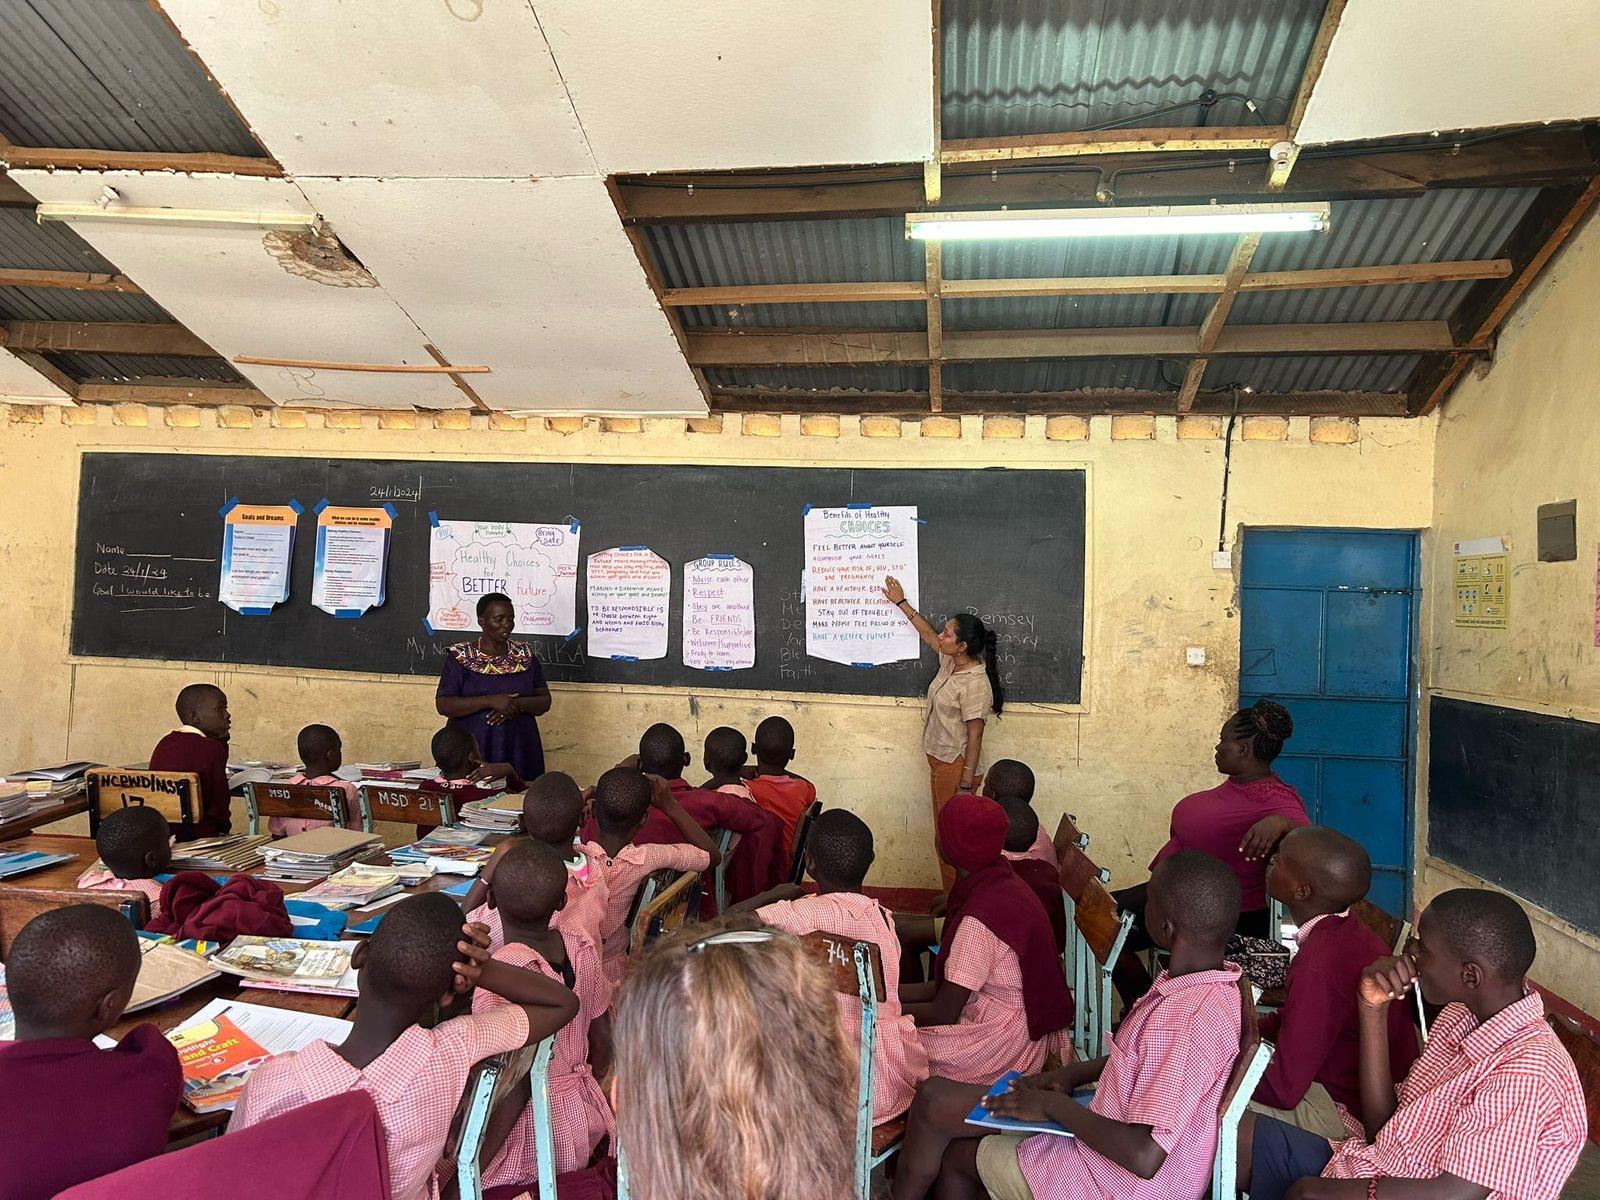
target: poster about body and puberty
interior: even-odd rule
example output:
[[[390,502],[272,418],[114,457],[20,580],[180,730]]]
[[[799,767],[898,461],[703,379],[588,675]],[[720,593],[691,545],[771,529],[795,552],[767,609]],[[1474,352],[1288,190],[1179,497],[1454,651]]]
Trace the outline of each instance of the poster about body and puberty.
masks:
[[[484,594],[501,593],[514,602],[516,632],[567,637],[575,631],[577,569],[580,534],[579,522],[544,524],[440,519],[436,513],[430,513],[431,532],[428,630],[470,630],[477,627],[476,606]]]
[[[292,499],[287,505],[244,505],[234,496],[220,511],[224,525],[218,600],[243,616],[269,615],[273,607],[287,600],[290,590],[290,571],[295,531],[303,507]]]
[[[898,578],[914,608],[919,597],[917,507],[856,505],[835,508],[809,507],[804,514],[805,549],[806,653],[813,657],[858,666],[872,666],[919,657],[921,642],[915,630],[902,612],[886,600],[882,591],[886,575]]]
[[[729,554],[710,554],[685,565],[682,631],[684,664],[691,668],[714,671],[729,671],[749,668],[755,665],[756,637],[752,566]]]
[[[645,546],[629,546],[609,549],[589,556],[587,568],[587,649],[590,656],[625,661],[638,661],[664,658],[667,651],[671,579],[671,565]]]
[[[381,507],[338,507],[324,500],[317,505],[317,532],[312,599],[314,606],[338,618],[358,618],[384,603],[386,592],[386,565],[395,509],[387,504]]]

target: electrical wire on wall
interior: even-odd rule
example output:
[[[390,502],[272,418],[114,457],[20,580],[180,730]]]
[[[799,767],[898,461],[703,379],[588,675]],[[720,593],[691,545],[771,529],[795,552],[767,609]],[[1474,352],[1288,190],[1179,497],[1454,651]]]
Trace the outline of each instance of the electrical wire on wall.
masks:
[[[1234,431],[1239,413],[1239,405],[1240,389],[1235,388],[1233,394],[1233,403],[1225,431],[1224,464],[1221,492],[1217,551],[1222,552],[1227,549],[1226,540],[1228,499],[1231,470],[1231,450]],[[1242,390],[1246,392],[1253,390],[1248,387]]]

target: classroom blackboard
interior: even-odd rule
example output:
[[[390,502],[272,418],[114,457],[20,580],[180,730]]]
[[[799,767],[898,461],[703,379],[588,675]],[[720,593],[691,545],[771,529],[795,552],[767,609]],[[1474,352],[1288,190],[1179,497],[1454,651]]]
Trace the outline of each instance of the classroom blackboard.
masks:
[[[1429,853],[1512,892],[1590,932],[1600,934],[1600,889],[1595,886],[1593,848],[1600,840],[1600,724],[1435,696],[1430,703],[1429,768]]]
[[[862,669],[806,657],[802,587],[804,506],[867,503],[918,506],[922,611],[939,616],[970,608],[998,630],[1003,680],[1013,701],[1075,703],[1081,694],[1086,485],[1082,470],[800,468],[338,459],[305,457],[84,453],[81,464],[72,651],[85,656],[252,664],[398,674],[436,674],[448,646],[470,635],[426,632],[430,511],[443,519],[581,523],[578,620],[584,622],[584,560],[595,551],[626,545],[646,545],[673,565],[672,625],[666,659],[633,663],[588,658],[583,639],[530,638],[551,680],[911,697],[924,691],[936,665],[931,650],[920,660]],[[336,505],[392,505],[395,511],[386,603],[358,620],[336,619],[311,606],[316,504],[325,499]],[[683,564],[708,553],[734,553],[755,571],[757,662],[748,670],[708,673],[683,666],[680,633]],[[223,506],[234,497],[246,504],[300,503],[306,510],[297,528],[290,599],[266,616],[240,616],[217,602]]]

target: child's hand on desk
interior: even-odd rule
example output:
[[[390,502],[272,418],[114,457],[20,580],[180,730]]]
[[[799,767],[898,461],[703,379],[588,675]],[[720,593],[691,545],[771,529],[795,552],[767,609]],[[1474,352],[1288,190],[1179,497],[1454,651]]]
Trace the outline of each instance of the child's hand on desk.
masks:
[[[461,958],[452,965],[455,975],[451,991],[441,999],[441,1007],[450,1005],[457,995],[465,993],[475,986],[482,973],[483,965],[490,960],[490,941],[488,927],[480,923],[468,922],[462,926],[463,939],[456,944]]]

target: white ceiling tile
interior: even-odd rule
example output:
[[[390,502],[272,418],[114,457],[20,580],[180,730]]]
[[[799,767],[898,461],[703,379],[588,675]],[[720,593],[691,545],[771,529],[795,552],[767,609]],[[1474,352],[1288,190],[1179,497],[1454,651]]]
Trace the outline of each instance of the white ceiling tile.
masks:
[[[43,404],[68,404],[71,400],[64,392],[35,370],[10,352],[0,350],[0,401],[16,403]]]

